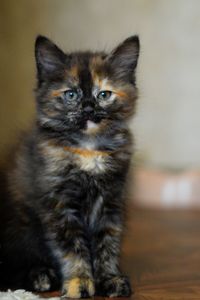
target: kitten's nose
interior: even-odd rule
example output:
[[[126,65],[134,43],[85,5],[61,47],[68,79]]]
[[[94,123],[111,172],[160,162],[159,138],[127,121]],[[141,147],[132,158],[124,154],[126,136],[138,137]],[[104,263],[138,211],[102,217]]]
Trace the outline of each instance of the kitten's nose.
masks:
[[[91,106],[88,106],[84,107],[83,111],[84,109],[84,112],[89,113],[93,112],[93,108]]]
[[[82,104],[83,110],[85,113],[89,113],[88,114],[93,112],[94,110],[93,106],[90,102],[86,102]]]

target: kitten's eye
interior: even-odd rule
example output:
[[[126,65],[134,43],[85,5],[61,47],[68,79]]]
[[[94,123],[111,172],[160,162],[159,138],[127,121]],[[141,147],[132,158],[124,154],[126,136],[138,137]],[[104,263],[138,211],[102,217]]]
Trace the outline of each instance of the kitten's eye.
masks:
[[[112,93],[111,91],[102,91],[97,95],[97,99],[102,100],[107,100],[111,97]]]
[[[75,90],[68,90],[64,92],[65,97],[65,101],[66,100],[74,101],[78,99],[79,95],[77,91]]]

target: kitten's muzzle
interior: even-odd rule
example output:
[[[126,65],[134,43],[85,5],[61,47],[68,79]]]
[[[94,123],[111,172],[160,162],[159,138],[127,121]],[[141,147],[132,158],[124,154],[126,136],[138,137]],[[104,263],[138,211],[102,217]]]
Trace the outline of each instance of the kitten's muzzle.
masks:
[[[95,123],[99,123],[103,119],[103,115],[98,112],[94,102],[92,101],[86,100],[82,102],[82,119],[84,123],[84,125],[86,124],[88,120],[91,121]]]

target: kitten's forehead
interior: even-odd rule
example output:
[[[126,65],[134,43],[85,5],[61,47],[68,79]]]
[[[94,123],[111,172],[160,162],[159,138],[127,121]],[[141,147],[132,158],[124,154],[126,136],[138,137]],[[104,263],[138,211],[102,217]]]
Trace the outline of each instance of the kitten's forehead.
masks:
[[[87,97],[91,91],[93,86],[96,85],[100,86],[102,82],[104,82],[107,76],[106,74],[105,63],[104,59],[106,54],[102,53],[92,53],[86,52],[88,53],[81,53],[77,55],[75,55],[72,59],[71,67],[68,74],[74,78],[79,84],[80,87],[84,92]]]

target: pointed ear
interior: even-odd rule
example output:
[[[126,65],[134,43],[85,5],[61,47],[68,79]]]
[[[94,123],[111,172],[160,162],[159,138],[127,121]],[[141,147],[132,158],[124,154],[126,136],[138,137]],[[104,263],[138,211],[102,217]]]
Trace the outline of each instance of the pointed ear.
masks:
[[[133,83],[134,83],[134,78],[135,70],[137,65],[139,54],[140,45],[138,36],[131,36],[122,43],[115,49],[114,49],[108,57],[108,62],[111,66],[111,68],[117,78],[121,80],[127,80]]]
[[[50,78],[56,75],[61,71],[63,71],[64,67],[64,64],[66,60],[66,55],[51,41],[47,38],[43,36],[38,36],[35,43],[35,55],[38,74],[38,79],[41,80],[45,80],[45,79],[50,77]]]

